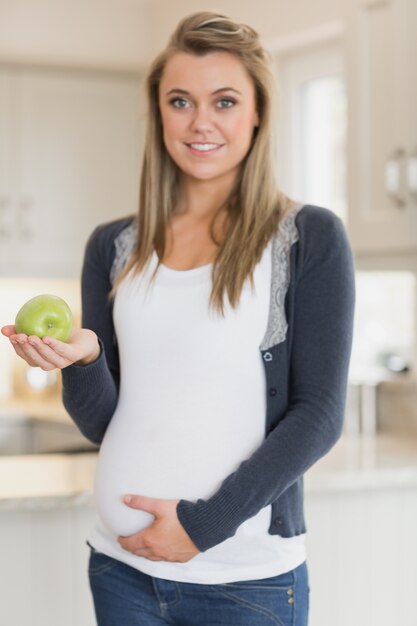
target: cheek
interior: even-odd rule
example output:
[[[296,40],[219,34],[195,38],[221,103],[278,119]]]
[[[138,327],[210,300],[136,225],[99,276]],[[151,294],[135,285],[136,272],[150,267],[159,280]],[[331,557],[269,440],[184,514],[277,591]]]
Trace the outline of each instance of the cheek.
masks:
[[[175,135],[175,126],[169,118],[165,118],[164,120],[163,118],[163,133],[164,139],[166,143],[169,143]]]
[[[175,116],[167,114],[162,116],[163,132],[165,140],[168,142],[171,140],[175,140],[182,137],[184,123],[180,116]]]
[[[228,127],[228,134],[236,140],[234,141],[240,145],[249,143],[251,140],[254,128],[253,127],[253,117],[246,112],[240,115],[235,117],[231,122]]]

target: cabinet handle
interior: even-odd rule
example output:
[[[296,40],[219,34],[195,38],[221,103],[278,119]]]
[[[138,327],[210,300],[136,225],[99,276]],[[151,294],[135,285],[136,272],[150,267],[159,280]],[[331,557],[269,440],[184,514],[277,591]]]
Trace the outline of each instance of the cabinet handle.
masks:
[[[34,236],[35,231],[34,222],[34,213],[33,209],[34,205],[34,201],[32,197],[28,196],[23,196],[20,200],[18,206],[18,231],[21,237],[27,240],[32,239]]]
[[[388,195],[400,209],[406,205],[404,194],[401,194],[402,189],[402,162],[405,157],[405,152],[403,148],[398,148],[388,159],[385,166],[385,184]]]
[[[12,236],[13,229],[12,208],[12,204],[11,197],[6,195],[0,195],[0,239],[6,239]]]
[[[413,153],[408,157],[407,162],[406,177],[407,175],[407,184],[409,192],[414,199],[417,200],[417,146]]]

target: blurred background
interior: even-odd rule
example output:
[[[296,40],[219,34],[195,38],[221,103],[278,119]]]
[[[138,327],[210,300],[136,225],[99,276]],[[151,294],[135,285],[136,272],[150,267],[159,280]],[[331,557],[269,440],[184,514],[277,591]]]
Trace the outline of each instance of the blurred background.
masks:
[[[151,59],[161,50],[179,19],[197,9],[214,10],[257,28],[272,58],[280,95],[277,117],[278,180],[282,189],[296,200],[329,208],[343,219],[349,235],[356,264],[357,304],[344,433],[340,443],[306,476],[306,499],[311,581],[311,626],[383,626],[394,623],[409,626],[417,624],[417,603],[413,590],[417,574],[417,395],[416,372],[417,348],[417,1],[411,0],[226,0],[215,3],[187,0],[0,0],[0,326],[13,322],[17,310],[30,296],[51,292],[66,299],[80,322],[80,273],[86,239],[97,224],[136,212],[146,118],[143,79]],[[91,490],[96,452],[74,430],[60,402],[60,375],[23,366],[4,338],[0,344],[0,592],[0,623],[12,626],[90,626],[94,621],[85,572],[87,553],[84,539],[95,518]]]

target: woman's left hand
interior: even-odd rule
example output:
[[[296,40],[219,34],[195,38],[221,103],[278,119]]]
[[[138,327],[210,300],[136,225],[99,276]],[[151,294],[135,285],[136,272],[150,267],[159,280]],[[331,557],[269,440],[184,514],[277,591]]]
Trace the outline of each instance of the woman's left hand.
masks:
[[[123,500],[125,504],[132,508],[141,510],[151,513],[155,518],[154,522],[144,530],[127,537],[118,537],[119,544],[126,550],[153,561],[187,562],[197,555],[200,551],[192,541],[179,521],[176,510],[179,500],[169,500],[152,498],[138,495],[125,496]]]

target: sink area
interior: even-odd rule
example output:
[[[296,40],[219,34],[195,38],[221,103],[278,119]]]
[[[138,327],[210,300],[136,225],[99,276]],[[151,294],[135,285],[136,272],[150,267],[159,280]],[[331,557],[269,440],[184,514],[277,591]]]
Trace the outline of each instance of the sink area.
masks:
[[[73,454],[98,450],[98,446],[90,442],[82,435],[74,424],[53,420],[22,416],[9,417],[3,416],[0,419],[0,456],[15,455],[48,454],[58,453]]]

